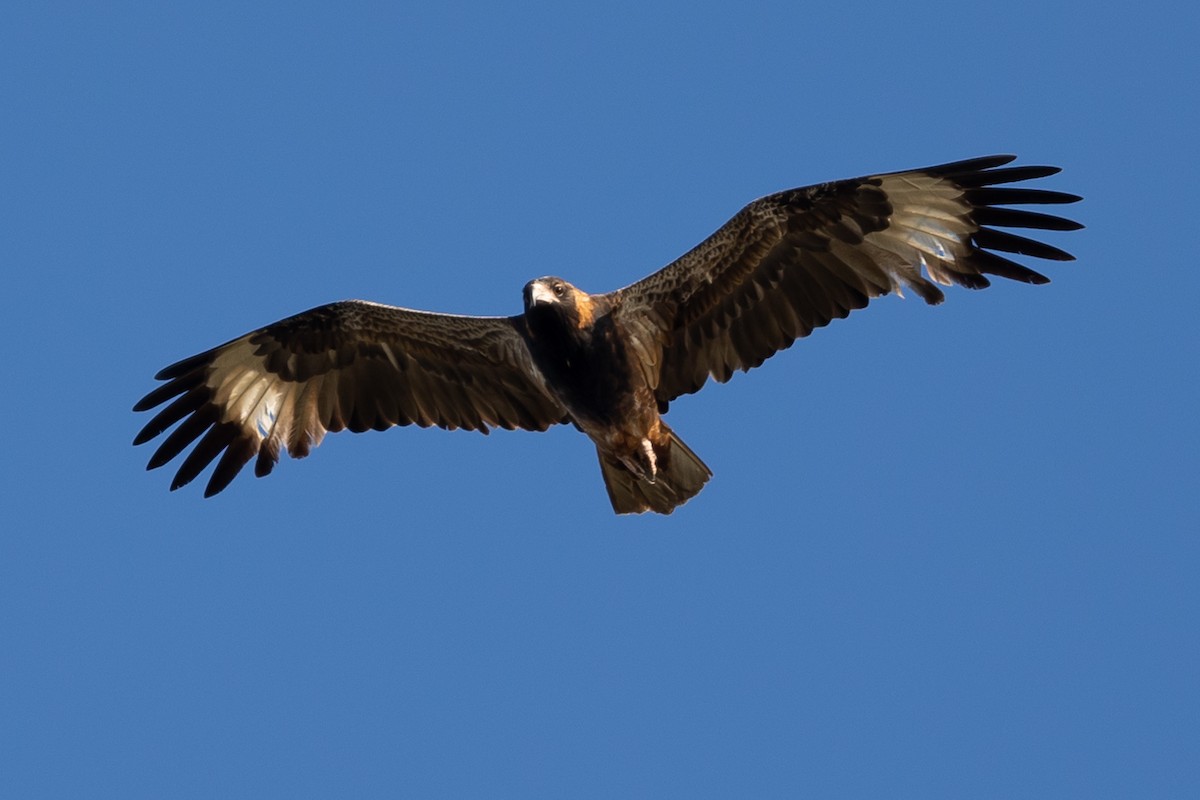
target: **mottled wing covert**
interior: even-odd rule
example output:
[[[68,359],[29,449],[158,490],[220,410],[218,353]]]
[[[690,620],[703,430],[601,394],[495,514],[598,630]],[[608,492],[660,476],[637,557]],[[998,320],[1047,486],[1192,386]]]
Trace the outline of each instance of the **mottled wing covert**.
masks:
[[[137,402],[134,411],[145,411],[169,402],[139,433],[134,444],[146,443],[179,422],[150,459],[148,469],[163,466],[195,442],[175,476],[170,489],[185,485],[219,457],[204,494],[209,496],[222,490],[253,457],[257,476],[270,473],[283,449],[299,459],[320,443],[326,433],[348,429],[355,432],[412,424],[486,431],[493,427],[541,430],[564,420],[566,412],[548,393],[533,365],[521,333],[522,317],[490,318],[429,313],[359,301],[344,301],[315,308],[280,321],[161,370],[155,377],[166,382]]]
[[[927,168],[839,181],[777,193],[752,202],[714,234],[668,267],[612,295],[634,351],[655,388],[660,405],[702,387],[709,377],[726,382],[736,370],[748,370],[811,331],[866,305],[871,298],[908,288],[933,305],[945,299],[937,284],[984,288],[990,275],[1032,283],[1047,283],[1046,277],[996,252],[1054,260],[1071,260],[1073,256],[1055,247],[997,228],[1020,228],[1062,231],[1083,227],[1067,219],[1008,206],[1074,203],[1079,196],[1048,190],[1003,185],[1057,174],[1056,166],[1003,167],[1016,157],[1003,154]]]

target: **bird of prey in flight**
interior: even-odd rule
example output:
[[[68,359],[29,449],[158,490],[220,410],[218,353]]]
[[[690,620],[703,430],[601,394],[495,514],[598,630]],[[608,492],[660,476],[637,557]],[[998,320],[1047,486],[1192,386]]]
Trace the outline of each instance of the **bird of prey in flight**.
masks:
[[[147,443],[177,424],[149,459],[148,470],[165,465],[195,442],[174,476],[172,491],[190,482],[216,460],[204,496],[220,493],[251,459],[257,476],[270,474],[283,449],[296,458],[306,456],[329,432],[378,430],[410,424],[487,432],[494,427],[539,431],[568,422],[594,441],[611,504],[616,513],[670,512],[698,493],[713,473],[661,418],[672,400],[755,367],[796,340],[885,294],[908,289],[932,305],[945,299],[939,286],[987,287],[990,275],[1039,285],[1049,279],[999,253],[1053,260],[1072,260],[1064,250],[998,228],[1062,231],[1083,227],[1062,217],[1011,207],[1015,205],[1055,205],[1079,201],[1076,195],[1015,184],[1055,174],[1055,166],[1007,166],[1015,157],[1002,155],[826,183],[777,193],[753,201],[690,252],[646,278],[607,294],[589,294],[558,277],[539,277],[523,287],[523,312],[514,316],[478,317],[426,312],[355,300],[335,302],[283,319],[162,369],[155,377],[164,382],[133,406],[143,412],[165,404],[133,441]]]

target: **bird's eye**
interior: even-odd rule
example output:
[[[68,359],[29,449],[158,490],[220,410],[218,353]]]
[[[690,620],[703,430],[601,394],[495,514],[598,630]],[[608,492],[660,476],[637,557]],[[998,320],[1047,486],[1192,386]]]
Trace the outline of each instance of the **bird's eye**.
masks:
[[[565,292],[565,286],[560,283],[553,285],[553,290],[556,296],[562,297]]]

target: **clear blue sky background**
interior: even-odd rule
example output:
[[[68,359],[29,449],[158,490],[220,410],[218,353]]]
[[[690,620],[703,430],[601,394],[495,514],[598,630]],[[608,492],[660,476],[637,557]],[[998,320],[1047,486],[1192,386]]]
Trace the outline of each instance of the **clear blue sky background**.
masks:
[[[0,795],[7,798],[520,797],[1195,797],[1200,790],[1197,395],[1196,110],[1195,5],[1080,6],[1076,3],[788,3],[9,3],[0,22],[0,230],[6,351],[0,580]],[[555,272],[594,292],[619,287],[679,256],[754,197],[782,188],[998,152],[1066,168],[1042,185],[1087,196],[1072,212],[1088,229],[1048,237],[1080,260],[1047,266],[1053,284],[953,291],[941,308],[890,297],[804,340],[760,369],[675,404],[669,421],[717,473],[702,495],[671,517],[614,518],[588,441],[576,432],[468,434],[414,429],[330,437],[308,461],[286,461],[265,481],[245,475],[212,501],[195,486],[168,494],[169,472],[143,472],[149,449],[129,446],[143,420],[129,410],[162,365],[314,304],[351,297],[461,313],[515,314],[526,279]]]

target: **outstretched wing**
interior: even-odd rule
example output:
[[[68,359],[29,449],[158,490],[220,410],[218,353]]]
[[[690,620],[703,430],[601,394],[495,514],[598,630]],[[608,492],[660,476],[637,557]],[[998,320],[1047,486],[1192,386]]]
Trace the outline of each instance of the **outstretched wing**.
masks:
[[[932,305],[945,299],[937,284],[982,288],[989,285],[988,274],[1031,283],[1049,282],[1045,277],[991,250],[1055,260],[1074,258],[1058,248],[991,227],[1073,230],[1083,226],[1056,216],[1005,207],[1017,204],[1060,204],[1078,201],[1080,197],[1050,190],[998,186],[1055,174],[1059,168],[1042,166],[1002,167],[1016,158],[1003,154],[922,169],[845,180],[782,192],[754,201],[706,240],[666,268],[613,294],[619,318],[661,404],[699,389],[710,376],[726,382],[736,370],[748,370],[811,331],[868,304],[871,298],[908,287]]]
[[[283,447],[294,457],[304,457],[327,433],[347,429],[357,432],[410,424],[488,431],[490,427],[543,430],[565,418],[565,410],[546,390],[532,363],[520,331],[521,317],[491,318],[435,314],[358,301],[345,301],[322,306],[269,325],[216,348],[164,368],[155,378],[166,381],[133,406],[135,411],[146,411],[171,400],[138,434],[133,444],[148,442],[182,419],[150,459],[148,470],[164,465],[199,439],[176,473],[171,490],[187,484],[220,455],[205,491],[207,497],[224,489],[250,459],[257,456],[255,474],[261,477],[271,472]]]

